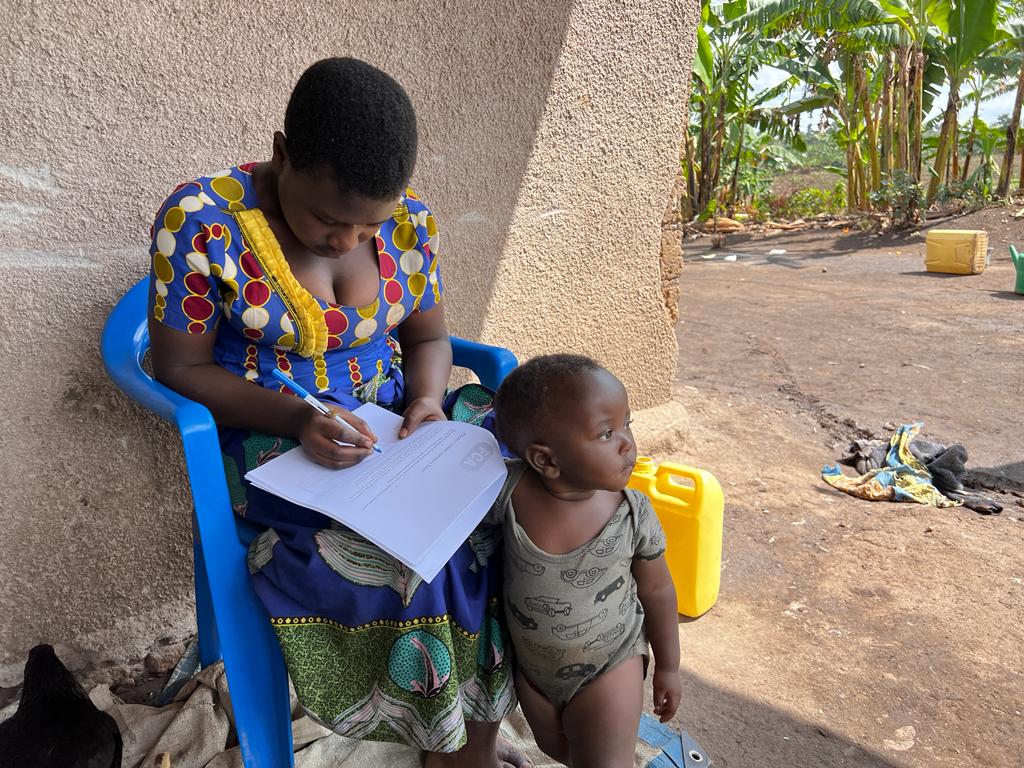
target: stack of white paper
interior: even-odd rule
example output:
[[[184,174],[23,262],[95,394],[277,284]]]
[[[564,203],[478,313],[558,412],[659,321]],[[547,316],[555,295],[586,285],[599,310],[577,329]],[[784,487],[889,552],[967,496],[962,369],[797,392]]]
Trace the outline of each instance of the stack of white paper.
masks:
[[[308,459],[300,447],[290,451],[247,473],[246,478],[258,487],[294,503],[315,510],[346,525],[411,568],[429,583],[482,519],[498,495],[507,474],[497,441],[486,429],[459,422],[428,422],[420,425],[412,435],[400,441],[397,436],[403,418],[375,405],[365,404],[354,411],[377,434],[382,453],[374,453],[356,466],[340,470],[325,468]]]

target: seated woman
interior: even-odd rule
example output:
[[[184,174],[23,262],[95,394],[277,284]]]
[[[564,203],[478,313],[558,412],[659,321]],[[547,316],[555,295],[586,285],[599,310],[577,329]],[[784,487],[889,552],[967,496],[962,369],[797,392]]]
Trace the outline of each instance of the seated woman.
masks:
[[[405,415],[401,435],[453,413],[478,415],[486,403],[445,396],[451,365],[434,217],[408,186],[416,157],[417,131],[412,103],[399,84],[378,69],[355,59],[337,58],[317,62],[303,74],[293,92],[269,162],[244,164],[179,185],[165,202],[153,225],[150,325],[154,372],[162,383],[209,408],[219,426],[224,463],[236,513],[266,529],[250,546],[249,564],[254,586],[269,613],[301,705],[311,717],[346,737],[403,742],[427,751],[427,766],[498,766],[504,759],[523,765],[526,759],[503,744],[496,755],[498,723],[516,704],[506,657],[506,633],[496,595],[500,570],[487,557],[495,548],[480,532],[463,545],[430,584],[351,530],[251,486],[243,478],[246,471],[299,443],[312,459],[328,467],[349,467],[368,455],[376,436],[349,410],[369,401]],[[273,380],[272,371],[279,368],[323,401],[333,404],[354,430],[318,413]],[[397,328],[398,344],[388,335]]]

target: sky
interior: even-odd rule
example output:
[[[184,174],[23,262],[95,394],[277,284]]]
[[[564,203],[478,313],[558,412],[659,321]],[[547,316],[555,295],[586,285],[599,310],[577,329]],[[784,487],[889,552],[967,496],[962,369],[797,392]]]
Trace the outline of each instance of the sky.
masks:
[[[979,114],[981,118],[990,124],[1003,115],[1007,115],[1012,111],[1015,98],[1015,90],[1011,91],[981,104]],[[788,73],[765,65],[758,73],[755,79],[755,89],[760,90],[777,84],[788,78]],[[933,102],[933,108],[929,118],[938,114],[944,109],[948,95],[948,88],[944,85],[940,94]],[[810,114],[810,119],[806,115],[802,120],[803,126],[816,126],[820,113],[816,111]],[[973,112],[973,103],[963,107],[961,111],[961,117],[969,119]],[[779,105],[791,99],[800,98],[795,95],[788,97],[782,97],[769,103],[773,105]]]

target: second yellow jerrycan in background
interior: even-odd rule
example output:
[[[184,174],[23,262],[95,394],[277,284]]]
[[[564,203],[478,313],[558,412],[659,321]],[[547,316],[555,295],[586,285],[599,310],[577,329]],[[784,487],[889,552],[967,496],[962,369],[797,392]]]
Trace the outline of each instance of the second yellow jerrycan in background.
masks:
[[[700,616],[713,606],[719,594],[723,531],[724,496],[719,482],[707,471],[684,465],[666,462],[658,466],[650,457],[639,457],[627,486],[647,494],[666,534],[666,560],[677,594],[678,612],[689,617]]]

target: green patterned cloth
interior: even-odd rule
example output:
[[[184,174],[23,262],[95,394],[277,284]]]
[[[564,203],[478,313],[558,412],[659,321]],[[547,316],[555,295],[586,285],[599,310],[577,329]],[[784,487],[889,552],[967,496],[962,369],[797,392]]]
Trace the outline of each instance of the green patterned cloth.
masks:
[[[449,752],[466,744],[465,721],[497,721],[514,709],[516,703],[510,671],[507,632],[499,600],[501,531],[497,526],[480,526],[430,583],[348,528],[254,487],[244,480],[245,472],[296,446],[296,442],[241,430],[221,430],[223,459],[235,512],[266,529],[250,543],[248,562],[255,590],[267,608],[301,706],[314,719],[338,733],[353,738],[406,743],[428,751]],[[490,426],[490,391],[472,384],[448,395],[445,408],[450,418]],[[371,400],[378,388],[370,381],[359,394]]]

